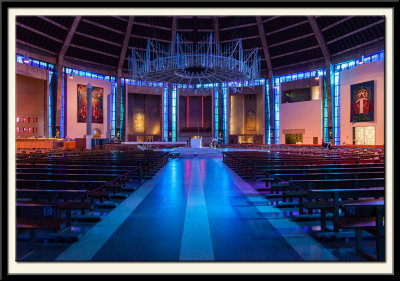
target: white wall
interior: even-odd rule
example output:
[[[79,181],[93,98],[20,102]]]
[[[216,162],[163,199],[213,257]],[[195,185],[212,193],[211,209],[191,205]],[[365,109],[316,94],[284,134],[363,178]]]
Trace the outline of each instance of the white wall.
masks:
[[[303,144],[313,144],[313,137],[318,137],[318,142],[321,143],[321,99],[313,100],[300,102],[280,104],[280,144],[285,144],[285,135],[282,130],[292,129],[299,130],[303,129],[306,131],[303,135]]]
[[[354,68],[340,72],[340,107],[341,121],[340,128],[341,144],[353,144],[353,127],[366,126],[375,126],[375,145],[384,145],[384,97],[385,93],[384,88],[384,61],[377,61],[356,66]],[[374,122],[350,122],[350,109],[351,105],[350,92],[351,85],[372,80],[374,80]]]
[[[73,138],[82,138],[86,133],[86,123],[77,123],[77,84],[81,84],[86,85],[90,82],[92,86],[98,87],[102,87],[104,89],[103,96],[103,123],[92,123],[92,131],[97,128],[101,130],[101,138],[107,138],[107,115],[108,111],[107,104],[107,97],[111,92],[111,81],[104,81],[85,77],[76,76],[72,79],[67,78],[67,136]]]

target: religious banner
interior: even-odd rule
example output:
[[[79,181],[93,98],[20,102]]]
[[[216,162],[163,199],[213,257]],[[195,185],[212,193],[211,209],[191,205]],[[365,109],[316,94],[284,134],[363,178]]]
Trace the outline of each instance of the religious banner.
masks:
[[[374,81],[370,81],[352,85],[351,86],[351,106],[350,113],[351,111],[350,122],[369,122],[374,120]]]
[[[103,88],[92,86],[92,123],[103,123]],[[82,123],[86,122],[86,116],[87,94],[87,89],[86,85],[78,84],[77,87],[77,99],[78,103],[77,110],[77,120]]]

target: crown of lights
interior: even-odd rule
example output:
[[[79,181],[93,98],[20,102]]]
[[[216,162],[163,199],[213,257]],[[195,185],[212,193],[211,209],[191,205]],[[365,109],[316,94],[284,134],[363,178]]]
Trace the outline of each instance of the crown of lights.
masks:
[[[199,43],[186,42],[179,33],[176,38],[168,46],[162,45],[152,39],[148,39],[147,43],[147,47],[145,51],[133,47],[129,59],[129,73],[131,79],[157,82],[161,81],[170,83],[183,84],[227,83],[233,81],[240,81],[260,79],[261,60],[259,56],[257,47],[244,51],[242,45],[242,40],[238,39],[228,44],[221,46],[217,40],[211,34]]]

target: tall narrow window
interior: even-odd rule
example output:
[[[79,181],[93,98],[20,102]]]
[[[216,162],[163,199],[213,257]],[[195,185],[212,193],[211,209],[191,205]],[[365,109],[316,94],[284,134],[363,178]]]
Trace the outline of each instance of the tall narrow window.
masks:
[[[223,132],[224,144],[228,144],[228,140],[227,125],[227,105],[228,93],[228,89],[226,85],[226,83],[222,83],[222,97],[223,113],[223,117],[222,115],[223,121],[222,119],[223,125],[222,123]]]
[[[335,72],[334,75],[334,95],[333,99],[334,103],[333,112],[333,118],[334,122],[333,131],[334,144],[336,145],[340,145],[340,72]]]
[[[172,112],[172,142],[176,142],[177,140],[177,88],[176,84],[173,84],[172,87],[172,104],[171,108]]]
[[[270,120],[271,116],[270,107],[269,88],[269,80],[266,80],[264,87],[265,107],[265,130],[266,128],[265,134],[266,140],[265,138],[265,143],[267,144],[271,144],[271,127]]]
[[[280,87],[279,78],[277,78],[275,79],[274,88],[274,142],[275,144],[279,144],[279,124],[280,120],[279,115],[279,107],[280,101],[279,103],[280,93]]]
[[[163,138],[165,142],[168,142],[168,95],[168,87],[164,87],[163,104],[163,131]]]
[[[219,94],[218,87],[217,85],[214,89],[214,138],[217,139],[218,139],[219,125],[219,102],[218,98]]]

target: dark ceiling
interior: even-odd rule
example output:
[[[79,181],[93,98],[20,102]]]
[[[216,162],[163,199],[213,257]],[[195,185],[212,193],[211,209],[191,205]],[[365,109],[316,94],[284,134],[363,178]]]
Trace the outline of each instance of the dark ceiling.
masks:
[[[71,39],[65,53],[65,61],[71,61],[113,71],[117,69],[123,47],[129,20],[128,16],[85,16],[81,17],[75,31],[70,33],[71,27],[74,21],[74,17],[52,16],[18,16],[16,30],[17,46],[22,46],[52,56],[57,57],[69,34]],[[324,61],[324,55],[308,17],[304,16],[263,16],[261,19],[267,46],[273,71],[277,71],[317,62]],[[176,21],[176,32],[182,34],[187,41],[195,42],[199,41],[211,33],[218,34],[221,45],[226,44],[237,38],[242,38],[244,50],[258,47],[261,63],[262,74],[266,75],[268,69],[259,26],[255,17],[221,16],[216,17],[208,16],[177,16]],[[334,57],[379,42],[383,45],[385,33],[385,22],[383,16],[321,16],[314,18],[317,24],[330,56]],[[123,71],[128,72],[128,57],[132,47],[146,49],[147,38],[154,38],[161,44],[168,45],[171,40],[174,27],[174,19],[170,16],[135,16],[128,42],[127,50],[124,55]]]

